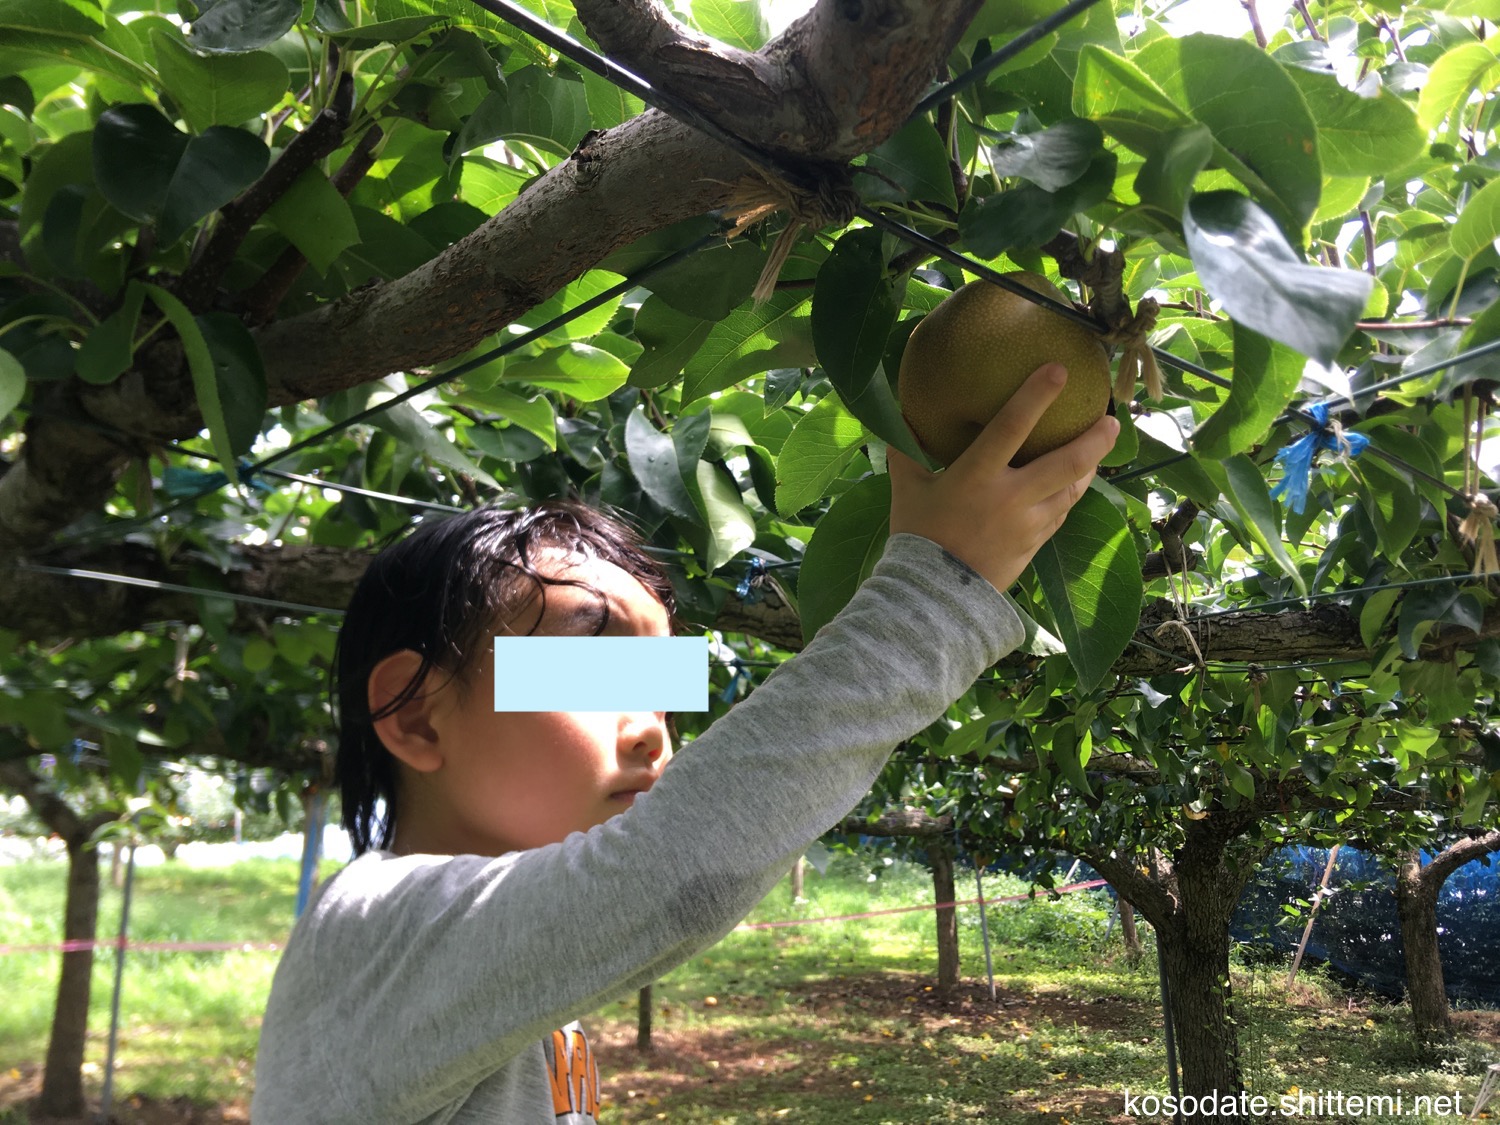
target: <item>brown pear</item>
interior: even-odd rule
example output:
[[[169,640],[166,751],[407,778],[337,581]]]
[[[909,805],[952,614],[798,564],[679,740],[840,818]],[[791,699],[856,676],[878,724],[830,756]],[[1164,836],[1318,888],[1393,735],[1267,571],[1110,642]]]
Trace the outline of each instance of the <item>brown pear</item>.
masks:
[[[976,280],[959,288],[928,314],[910,335],[898,374],[898,397],[902,413],[922,448],[944,467],[955,462],[1031,373],[1049,362],[1061,363],[1068,371],[1068,381],[1010,462],[1017,467],[1068,442],[1090,428],[1107,410],[1112,390],[1108,354],[1098,332],[986,280]],[[1021,271],[1006,276],[1065,305],[1069,299],[1042,275]]]

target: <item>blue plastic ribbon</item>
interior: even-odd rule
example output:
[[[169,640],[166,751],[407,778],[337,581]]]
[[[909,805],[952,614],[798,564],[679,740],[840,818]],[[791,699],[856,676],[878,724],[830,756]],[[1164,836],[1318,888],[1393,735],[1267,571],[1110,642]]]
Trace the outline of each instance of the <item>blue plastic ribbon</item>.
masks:
[[[733,670],[730,681],[721,696],[721,701],[727,703],[736,698],[739,681],[745,673],[745,669],[740,659],[736,658],[731,662]]]
[[[185,499],[209,493],[228,483],[227,475],[221,471],[205,472],[177,466],[168,466],[163,472],[163,487],[167,494],[175,499]],[[275,489],[250,472],[251,464],[246,460],[236,464],[241,480],[257,491],[265,493],[272,493]]]
[[[736,588],[737,595],[748,604],[753,604],[761,599],[762,594],[759,588],[767,569],[764,560],[757,556],[753,556],[750,560],[745,573]]]
[[[1317,427],[1304,436],[1280,449],[1274,459],[1283,466],[1283,478],[1271,491],[1272,499],[1280,499],[1285,495],[1289,507],[1299,515],[1304,511],[1312,467],[1316,455],[1321,449],[1337,455],[1358,456],[1368,446],[1370,440],[1366,435],[1334,430],[1328,426],[1328,406],[1322,403],[1314,403],[1306,409],[1316,420]]]

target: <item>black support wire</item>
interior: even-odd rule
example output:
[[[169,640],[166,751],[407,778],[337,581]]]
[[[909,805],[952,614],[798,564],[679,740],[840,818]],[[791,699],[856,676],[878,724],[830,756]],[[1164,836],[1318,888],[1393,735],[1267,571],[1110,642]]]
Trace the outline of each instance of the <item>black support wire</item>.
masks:
[[[345,610],[275,600],[229,591],[222,591],[140,578],[133,576],[73,568],[47,566],[23,562],[10,563],[8,569],[101,581],[161,591],[213,597],[271,608],[294,610],[300,613],[343,615]]]
[[[243,472],[248,476],[293,453],[317,444],[381,412],[462,376],[535,341],[574,319],[612,300],[622,297],[646,278],[683,260],[722,237],[716,233],[711,233],[639,270],[619,283],[553,318],[547,322],[445,372],[311,435],[248,466]]]
[[[1051,299],[1013,280],[994,268],[953,250],[944,244],[862,204],[855,214],[877,228],[892,234],[988,281],[1097,332],[1108,330],[1091,316],[1072,307]],[[1154,346],[1150,349],[1160,362],[1196,376],[1223,389],[1231,388],[1230,380]]]
[[[948,82],[922,99],[915,108],[911,116],[915,117],[929,111],[979,80],[1070,20],[1094,5],[1099,0],[1072,0],[1068,4],[1008,42],[964,73]]]

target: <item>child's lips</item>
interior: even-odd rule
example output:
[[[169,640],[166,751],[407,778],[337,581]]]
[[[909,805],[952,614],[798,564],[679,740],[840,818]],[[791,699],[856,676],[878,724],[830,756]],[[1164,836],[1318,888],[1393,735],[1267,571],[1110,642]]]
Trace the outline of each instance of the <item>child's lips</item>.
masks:
[[[611,801],[619,801],[628,804],[632,804],[638,795],[647,791],[644,786],[639,788],[632,788],[616,791],[610,794]]]

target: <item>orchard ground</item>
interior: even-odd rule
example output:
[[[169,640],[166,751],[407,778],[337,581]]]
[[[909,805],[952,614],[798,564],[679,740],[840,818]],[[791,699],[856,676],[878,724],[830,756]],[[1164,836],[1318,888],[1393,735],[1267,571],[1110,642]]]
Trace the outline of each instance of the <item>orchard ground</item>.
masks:
[[[1125,1092],[1167,1094],[1154,949],[1144,926],[1145,957],[1131,965],[1103,892],[990,909],[996,996],[989,996],[977,907],[960,910],[963,983],[948,997],[934,989],[936,950],[932,913],[922,911],[851,921],[740,931],[655,984],[651,1051],[636,1050],[637,996],[624,996],[584,1020],[599,1061],[604,1120],[623,1123],[886,1122],[996,1121],[1016,1125],[1126,1124]],[[1340,1091],[1347,1094],[1461,1095],[1467,1112],[1487,1064],[1500,1059],[1500,1011],[1459,1011],[1460,1038],[1442,1054],[1422,1061],[1413,1050],[1405,1007],[1336,982],[1324,969],[1306,969],[1288,992],[1284,964],[1239,951],[1234,972],[1247,1091],[1276,1102],[1289,1091]],[[129,1125],[247,1122],[255,1044],[276,952],[132,953],[126,959],[114,1116]],[[293,859],[254,858],[220,869],[180,862],[139,867],[132,905],[133,941],[284,941],[295,900],[297,865]],[[55,954],[0,956],[0,1125],[41,1125],[24,1107],[38,1087],[57,969]],[[931,880],[921,867],[843,856],[822,876],[808,869],[805,902],[794,902],[784,882],[755,911],[750,921],[821,917],[932,902]],[[63,866],[35,859],[0,867],[0,945],[58,940]],[[96,959],[87,1070],[95,1106],[102,1085],[114,960],[108,951]],[[116,933],[120,898],[103,867],[100,936]],[[1017,880],[988,877],[987,896],[1026,890]],[[1460,1120],[1405,1114],[1403,1122]],[[972,871],[959,891],[972,898]],[[1304,1121],[1347,1120],[1337,1116],[1305,1116]]]

